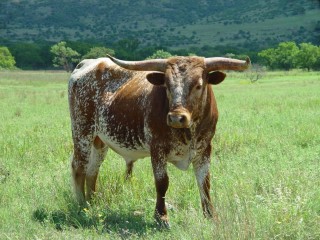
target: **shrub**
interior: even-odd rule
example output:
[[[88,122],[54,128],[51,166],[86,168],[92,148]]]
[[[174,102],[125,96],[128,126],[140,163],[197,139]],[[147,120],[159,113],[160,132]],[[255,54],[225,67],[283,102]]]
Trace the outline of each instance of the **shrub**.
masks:
[[[14,69],[15,67],[16,62],[15,62],[14,58],[11,54],[8,48],[6,47],[0,47],[0,69]]]
[[[158,50],[155,52],[150,56],[145,59],[164,59],[174,56],[171,53],[163,50]]]

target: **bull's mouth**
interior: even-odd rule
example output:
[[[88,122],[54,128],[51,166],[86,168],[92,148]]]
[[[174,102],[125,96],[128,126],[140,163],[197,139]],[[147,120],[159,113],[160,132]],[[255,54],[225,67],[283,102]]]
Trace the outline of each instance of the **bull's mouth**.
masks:
[[[174,128],[190,128],[191,124],[191,118],[190,114],[186,112],[182,112],[172,111],[167,114],[167,125]]]

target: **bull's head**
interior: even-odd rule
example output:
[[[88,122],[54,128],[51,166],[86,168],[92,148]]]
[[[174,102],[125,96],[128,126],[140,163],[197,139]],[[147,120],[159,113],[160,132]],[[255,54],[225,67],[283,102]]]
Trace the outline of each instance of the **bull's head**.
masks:
[[[218,84],[223,81],[226,75],[218,70],[246,70],[250,64],[249,58],[245,61],[226,58],[178,57],[174,57],[167,59],[159,59],[139,61],[127,61],[119,60],[113,57],[108,56],[113,62],[122,67],[130,70],[147,71],[152,71],[147,76],[148,81],[154,85],[161,85],[166,87],[167,93],[167,97],[169,101],[169,111],[167,115],[167,124],[172,127],[177,128],[190,128],[193,122],[198,118],[202,108],[207,98],[207,92],[208,84]]]

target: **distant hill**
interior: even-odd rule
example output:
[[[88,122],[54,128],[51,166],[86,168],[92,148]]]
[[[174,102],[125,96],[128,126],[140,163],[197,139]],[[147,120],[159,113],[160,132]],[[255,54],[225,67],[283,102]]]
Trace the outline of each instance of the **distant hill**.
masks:
[[[237,45],[253,49],[269,46],[282,41],[311,42],[315,44],[320,44],[320,5],[318,0],[203,0],[196,1],[188,0],[159,0],[155,1],[141,0],[59,0],[0,0],[0,39],[7,39],[11,41],[27,41],[32,42],[42,40],[56,42],[62,40],[76,40],[85,41],[92,40],[105,43],[113,43],[122,39],[138,39],[141,46],[150,46],[159,45],[174,48],[180,48],[198,46]]]

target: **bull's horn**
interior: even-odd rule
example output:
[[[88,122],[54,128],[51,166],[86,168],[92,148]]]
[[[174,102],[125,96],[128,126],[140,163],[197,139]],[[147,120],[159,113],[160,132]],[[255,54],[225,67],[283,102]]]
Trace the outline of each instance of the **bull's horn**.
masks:
[[[138,61],[126,61],[117,59],[109,55],[107,55],[114,63],[126,69],[140,71],[154,71],[165,72],[167,60],[163,59],[157,59]]]
[[[240,70],[245,70],[249,67],[251,63],[249,57],[247,57],[246,61],[228,58],[217,57],[213,57],[211,58],[205,58],[205,62],[206,68],[208,71],[221,70],[237,70],[242,71]]]

